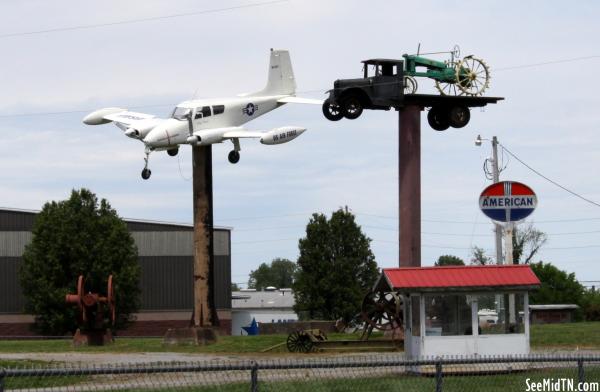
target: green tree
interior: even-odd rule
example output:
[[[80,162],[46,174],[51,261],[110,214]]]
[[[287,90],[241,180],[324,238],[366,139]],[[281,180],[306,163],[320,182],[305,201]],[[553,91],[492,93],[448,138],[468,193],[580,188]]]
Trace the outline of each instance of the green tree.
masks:
[[[306,228],[306,237],[299,240],[298,275],[293,287],[296,301],[295,311],[311,318],[334,319],[342,318],[346,322],[350,321],[359,313],[362,300],[366,293],[370,291],[379,273],[374,256],[370,249],[370,239],[363,234],[360,227],[356,224],[354,215],[345,209],[340,209],[333,213],[330,220],[323,214],[313,214]]]
[[[26,311],[35,315],[37,328],[47,334],[63,334],[76,328],[76,310],[65,302],[65,294],[76,291],[76,282],[79,275],[84,275],[86,279],[86,290],[105,294],[108,276],[112,273],[115,284],[115,293],[119,326],[123,325],[138,307],[140,290],[139,285],[140,268],[137,258],[137,249],[125,223],[121,220],[105,199],[98,202],[97,196],[85,188],[78,191],[73,190],[68,200],[46,203],[38,216],[34,225],[32,242],[25,248],[20,274],[20,279],[26,299]]]
[[[569,273],[559,269],[550,263],[543,263],[542,261],[530,264],[533,271],[542,283],[540,289],[531,293],[531,304],[576,304],[581,306],[584,292],[584,288],[576,279],[574,273]]]
[[[471,251],[471,264],[478,265],[485,265],[492,264],[493,260],[493,259],[485,254],[485,250],[484,249],[474,245]]]
[[[600,321],[600,291],[596,289],[594,290],[588,289],[584,292],[582,301],[583,303],[583,310],[584,316],[587,321]]]
[[[442,266],[461,265],[465,265],[464,261],[460,258],[456,256],[450,255],[443,255],[438,258],[434,265],[437,266]]]
[[[240,291],[240,288],[238,284],[236,283],[231,283],[231,291]]]
[[[270,286],[281,288],[290,288],[292,286],[297,268],[297,264],[287,259],[279,258],[274,258],[270,264],[262,263],[259,265],[258,269],[251,271],[248,283],[248,287],[260,290]]]
[[[547,242],[547,234],[535,228],[532,224],[522,226],[521,228],[516,226],[513,231],[512,237],[513,247],[513,264],[529,264],[533,258],[544,244]]]

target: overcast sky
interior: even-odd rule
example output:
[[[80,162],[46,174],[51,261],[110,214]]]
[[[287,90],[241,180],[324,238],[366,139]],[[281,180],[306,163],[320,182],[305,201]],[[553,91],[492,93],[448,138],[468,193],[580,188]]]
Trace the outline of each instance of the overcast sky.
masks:
[[[241,1],[121,1],[27,0],[0,2],[0,168],[0,207],[40,209],[45,201],[67,198],[72,188],[86,187],[110,201],[122,217],[192,223],[191,151],[185,145],[177,158],[160,152],[151,156],[152,179],[142,181],[143,144],[126,137],[113,125],[90,127],[80,122],[87,111],[116,105],[166,117],[176,103],[193,97],[227,96],[261,89],[266,82],[269,48],[290,49],[300,97],[321,98],[336,78],[360,77],[362,59],[377,57],[397,58],[415,51],[420,42],[422,51],[444,51],[459,43],[463,54],[473,54],[489,63],[493,78],[487,95],[507,98],[499,104],[472,111],[471,122],[465,129],[434,132],[422,114],[423,265],[432,265],[441,254],[452,254],[468,260],[471,246],[478,245],[494,255],[492,225],[478,209],[478,195],[488,183],[481,167],[491,152],[489,141],[479,148],[472,144],[478,133],[489,139],[494,135],[520,158],[550,178],[592,200],[599,202],[600,79],[595,76],[600,65],[600,3],[592,1],[565,2],[481,1],[336,1],[296,0],[212,13],[199,12],[253,3]],[[251,140],[242,142],[241,162],[233,166],[226,161],[231,142],[213,147],[215,224],[233,227],[233,282],[246,283],[249,271],[276,257],[297,258],[297,243],[312,212],[328,213],[347,204],[371,240],[379,267],[398,266],[397,227],[397,112],[369,111],[355,121],[327,122],[318,106],[287,105],[246,125],[250,129],[268,129],[285,125],[303,125],[309,130],[290,144],[268,147]],[[530,220],[550,237],[538,258],[575,273],[581,281],[600,280],[600,208],[575,198],[505,155],[501,179],[525,182],[537,192],[540,204]],[[31,34],[18,34],[100,23],[109,26]],[[112,24],[123,21],[189,13],[183,16],[134,23]],[[421,78],[419,92],[432,92],[433,81]],[[569,62],[525,67],[521,66],[591,56],[595,57]]]

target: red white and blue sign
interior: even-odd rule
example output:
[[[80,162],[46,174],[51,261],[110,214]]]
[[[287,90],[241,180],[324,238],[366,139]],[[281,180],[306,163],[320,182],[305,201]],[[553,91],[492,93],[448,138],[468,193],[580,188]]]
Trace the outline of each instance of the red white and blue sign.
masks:
[[[532,213],[537,206],[537,197],[533,190],[527,185],[513,181],[503,181],[491,185],[484,189],[479,198],[479,205],[484,214],[495,221],[504,222],[515,222],[524,219]]]

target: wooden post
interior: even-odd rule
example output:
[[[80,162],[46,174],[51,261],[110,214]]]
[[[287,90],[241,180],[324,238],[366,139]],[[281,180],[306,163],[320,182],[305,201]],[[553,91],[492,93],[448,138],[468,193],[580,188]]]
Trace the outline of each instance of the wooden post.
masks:
[[[213,206],[212,183],[212,147],[208,146],[196,146],[192,148],[193,152],[193,198],[194,222],[194,327],[209,327],[217,325],[218,321],[214,307],[213,286],[214,257],[213,252]]]
[[[399,110],[399,263],[399,267],[421,266],[421,192],[420,169],[421,153],[420,144],[421,140],[420,129],[420,116],[422,108],[416,105],[410,105]]]

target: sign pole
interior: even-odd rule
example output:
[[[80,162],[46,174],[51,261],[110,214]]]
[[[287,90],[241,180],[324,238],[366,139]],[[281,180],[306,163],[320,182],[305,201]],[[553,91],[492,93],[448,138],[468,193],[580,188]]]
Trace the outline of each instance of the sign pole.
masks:
[[[512,239],[514,228],[514,223],[509,221],[506,225],[504,232],[505,232],[505,242],[506,264],[511,266],[514,262],[513,257],[513,243]],[[516,322],[515,294],[509,294],[508,298],[509,316],[509,324],[515,324]]]

